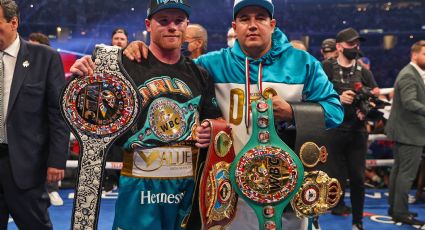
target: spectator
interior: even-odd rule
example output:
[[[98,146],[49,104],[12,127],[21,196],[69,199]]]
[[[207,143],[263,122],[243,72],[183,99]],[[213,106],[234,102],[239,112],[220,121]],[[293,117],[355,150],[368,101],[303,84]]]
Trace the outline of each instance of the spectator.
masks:
[[[117,46],[123,48],[125,48],[128,44],[128,34],[126,30],[122,28],[116,28],[112,33],[111,43],[113,46]]]
[[[187,47],[185,47],[185,50],[183,54],[184,55],[193,59],[194,59],[200,56],[206,52],[207,50],[208,36],[207,32],[204,27],[198,24],[192,24],[187,27],[187,28],[185,36],[185,42],[187,43]]]
[[[371,63],[369,58],[364,56],[358,59],[358,63],[364,67],[365,68],[369,70],[371,70]]]
[[[102,191],[108,193],[117,188],[119,184],[120,171],[112,169],[106,169],[103,178]],[[123,28],[117,28],[112,32],[111,45],[120,47],[125,48],[128,44],[128,35],[127,31]],[[106,159],[109,162],[122,162],[123,158],[122,151],[119,146],[112,145],[107,154]]]
[[[233,28],[230,28],[227,33],[227,44],[229,48],[232,48],[234,45],[235,41],[237,38],[237,36]]]
[[[332,38],[328,38],[328,39],[323,40],[320,51],[323,57],[323,60],[332,59],[336,59],[338,56],[338,51],[336,48],[336,40]]]
[[[412,45],[411,50],[411,62],[402,69],[397,77],[394,87],[394,95],[390,117],[386,126],[387,137],[395,141],[394,152],[394,156],[395,162],[390,175],[389,202],[390,206],[388,212],[395,222],[400,222],[412,225],[424,225],[425,222],[415,219],[417,213],[409,212],[408,205],[408,195],[419,168],[421,157],[425,143],[425,45],[425,40],[421,40]]]
[[[306,45],[300,40],[291,40],[290,42],[293,47],[300,50],[307,51]]]
[[[31,33],[29,36],[29,42],[36,44],[41,44],[45,45],[50,46],[50,42],[48,37],[45,34],[41,33]]]

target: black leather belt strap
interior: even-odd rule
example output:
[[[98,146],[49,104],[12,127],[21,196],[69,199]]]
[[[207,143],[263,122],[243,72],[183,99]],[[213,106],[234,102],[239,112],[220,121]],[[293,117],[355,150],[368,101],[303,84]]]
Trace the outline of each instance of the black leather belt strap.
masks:
[[[7,156],[8,154],[8,144],[1,143],[0,146],[0,157]]]
[[[291,103],[293,111],[293,115],[296,126],[296,136],[295,147],[294,152],[299,153],[301,146],[306,142],[313,142],[320,146],[325,145],[325,122],[323,109],[321,105],[317,103],[311,103],[304,102],[300,103]]]

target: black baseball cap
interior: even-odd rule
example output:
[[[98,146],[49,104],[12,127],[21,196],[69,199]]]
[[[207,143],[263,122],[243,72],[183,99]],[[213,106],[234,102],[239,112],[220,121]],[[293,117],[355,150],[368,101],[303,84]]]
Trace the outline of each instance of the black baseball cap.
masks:
[[[147,10],[147,17],[151,19],[151,16],[159,11],[166,9],[178,9],[182,10],[189,18],[191,12],[191,8],[188,0],[150,0],[150,3]]]
[[[365,42],[365,38],[360,36],[358,32],[354,29],[350,27],[340,31],[338,33],[336,37],[336,43],[347,42],[351,42],[357,39],[361,42]]]
[[[321,45],[321,48],[323,52],[332,52],[336,50],[336,40],[332,38],[330,38],[323,40],[323,41]]]

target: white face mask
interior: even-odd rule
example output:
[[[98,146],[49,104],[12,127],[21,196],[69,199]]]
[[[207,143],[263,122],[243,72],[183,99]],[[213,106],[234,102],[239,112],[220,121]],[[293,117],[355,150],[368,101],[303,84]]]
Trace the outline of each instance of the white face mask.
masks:
[[[227,40],[227,44],[229,48],[232,48],[234,46],[235,42],[236,39],[234,38]]]

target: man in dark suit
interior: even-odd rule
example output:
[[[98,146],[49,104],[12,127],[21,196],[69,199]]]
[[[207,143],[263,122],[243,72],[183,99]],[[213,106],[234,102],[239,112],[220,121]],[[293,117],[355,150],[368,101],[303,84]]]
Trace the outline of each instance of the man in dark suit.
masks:
[[[390,116],[386,128],[387,137],[395,141],[394,154],[395,163],[391,171],[389,189],[389,214],[394,221],[414,225],[424,225],[425,223],[414,218],[418,215],[408,211],[408,194],[416,175],[421,159],[422,150],[425,145],[425,44],[425,40],[415,42],[411,49],[411,62],[403,68],[397,77],[394,88],[394,97]]]
[[[7,229],[9,213],[12,217],[19,229],[53,229],[47,210],[50,203],[45,186],[46,180],[50,182],[59,180],[63,178],[68,148],[69,132],[60,114],[59,103],[60,92],[65,83],[63,68],[59,54],[47,46],[30,44],[19,37],[17,30],[19,23],[19,16],[17,4],[12,0],[1,0],[0,5],[0,229]]]

